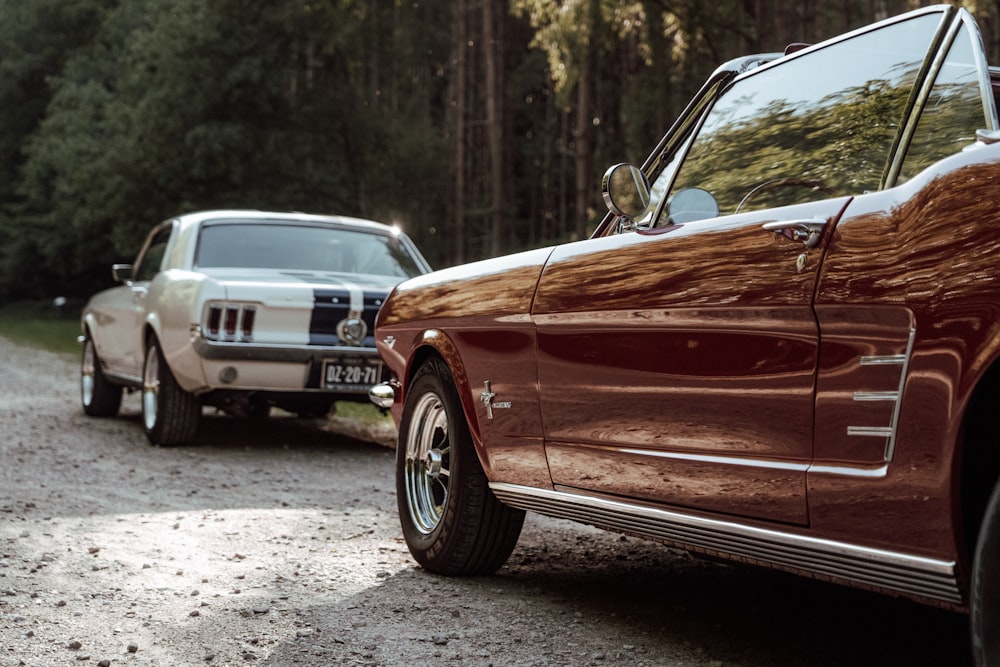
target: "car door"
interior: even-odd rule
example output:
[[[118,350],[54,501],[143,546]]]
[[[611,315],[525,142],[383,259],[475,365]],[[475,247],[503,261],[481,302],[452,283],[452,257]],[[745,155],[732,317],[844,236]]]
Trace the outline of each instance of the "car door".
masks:
[[[147,299],[150,282],[160,270],[166,248],[171,236],[173,224],[167,223],[152,230],[136,260],[131,279],[123,286],[115,289],[113,297],[103,306],[102,318],[106,323],[102,328],[106,340],[101,352],[110,363],[114,358],[113,371],[118,374],[135,379],[141,378],[144,348],[142,337],[148,305]]]
[[[954,511],[953,481],[949,474],[950,445],[956,441],[962,397],[971,387],[961,377],[971,375],[994,337],[997,306],[992,275],[999,242],[995,229],[1000,143],[996,105],[979,32],[973,19],[963,11],[953,20],[907,120],[904,148],[897,150],[887,175],[892,188],[855,198],[845,212],[824,262],[815,300],[822,341],[817,383],[815,459],[808,475],[811,525],[835,536],[865,537],[869,543],[919,545],[929,554],[938,554],[953,542],[953,524],[928,518],[948,516]]]
[[[739,77],[714,103],[687,147],[655,177],[652,193],[664,192],[642,231],[567,245],[556,250],[541,276],[532,311],[538,334],[538,372],[546,453],[554,485],[564,490],[577,489],[696,509],[798,524],[808,523],[805,475],[813,456],[814,400],[820,334],[812,300],[826,245],[843,210],[855,195],[879,189],[916,79],[951,10],[936,8],[808,49]],[[670,209],[692,192],[710,195],[710,214]]]

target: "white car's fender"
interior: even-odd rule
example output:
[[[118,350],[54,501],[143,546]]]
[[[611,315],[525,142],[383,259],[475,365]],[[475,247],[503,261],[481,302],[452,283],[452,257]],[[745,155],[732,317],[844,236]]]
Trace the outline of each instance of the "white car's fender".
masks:
[[[147,310],[144,319],[146,331],[152,331],[158,340],[165,359],[179,385],[186,391],[196,393],[208,387],[198,355],[194,349],[194,341],[199,336],[204,304],[211,299],[225,299],[225,290],[220,283],[200,273],[178,270],[162,271],[150,284],[147,302],[160,304],[157,311]]]

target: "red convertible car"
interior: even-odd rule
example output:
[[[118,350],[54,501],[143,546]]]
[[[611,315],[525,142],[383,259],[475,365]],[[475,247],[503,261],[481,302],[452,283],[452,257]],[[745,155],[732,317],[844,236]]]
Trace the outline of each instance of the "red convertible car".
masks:
[[[971,612],[973,652],[979,665],[1000,665],[1000,162],[996,93],[1000,93],[1000,71],[988,67],[977,25],[963,9],[940,6],[918,10],[799,50],[736,60],[717,70],[641,167],[617,164],[604,177],[610,213],[590,239],[429,273],[399,284],[379,311],[375,339],[393,379],[371,389],[372,400],[391,410],[399,426],[397,489],[403,532],[413,556],[427,571],[449,574],[489,573],[502,565],[517,541],[526,509],[705,553]]]

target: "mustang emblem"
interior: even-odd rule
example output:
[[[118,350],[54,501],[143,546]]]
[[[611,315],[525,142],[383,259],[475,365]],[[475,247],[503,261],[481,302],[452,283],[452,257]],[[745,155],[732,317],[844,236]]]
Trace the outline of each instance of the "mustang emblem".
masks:
[[[348,317],[338,323],[336,329],[338,337],[345,343],[352,346],[360,346],[367,334],[368,327],[364,321],[359,317]]]
[[[496,398],[496,393],[492,391],[491,382],[487,379],[484,383],[484,391],[480,394],[480,398],[486,409],[488,419],[493,420],[493,409],[504,409],[513,407],[511,401],[503,401],[493,402],[493,398]]]

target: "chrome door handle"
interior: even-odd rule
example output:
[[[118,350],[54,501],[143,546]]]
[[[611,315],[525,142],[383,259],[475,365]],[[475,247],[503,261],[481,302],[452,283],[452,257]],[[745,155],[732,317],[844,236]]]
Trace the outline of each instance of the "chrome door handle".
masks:
[[[763,229],[801,242],[808,248],[814,248],[819,244],[823,231],[828,223],[829,219],[815,218],[813,219],[770,222],[762,225]]]

